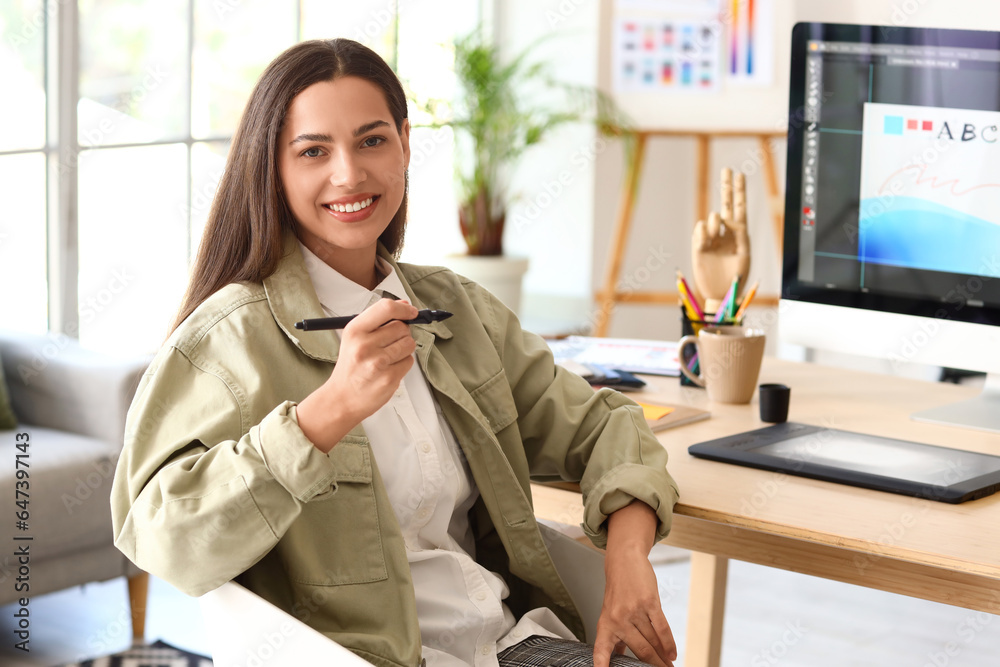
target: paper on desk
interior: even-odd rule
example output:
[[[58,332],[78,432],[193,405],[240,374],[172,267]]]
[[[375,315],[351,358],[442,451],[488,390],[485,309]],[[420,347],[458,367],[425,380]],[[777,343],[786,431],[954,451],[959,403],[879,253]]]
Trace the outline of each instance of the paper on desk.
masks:
[[[584,364],[595,364],[629,372],[671,376],[679,376],[680,372],[677,353],[679,344],[672,341],[574,336],[570,336],[562,340],[548,341],[557,363],[568,360]]]

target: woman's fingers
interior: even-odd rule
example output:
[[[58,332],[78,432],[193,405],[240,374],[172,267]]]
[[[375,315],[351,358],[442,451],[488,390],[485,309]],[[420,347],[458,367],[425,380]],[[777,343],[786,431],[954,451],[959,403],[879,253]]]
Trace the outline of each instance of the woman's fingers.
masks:
[[[415,318],[419,311],[413,306],[404,300],[382,299],[365,310],[350,322],[345,329],[349,328],[354,332],[373,332],[393,320],[407,320]]]
[[[599,637],[594,646],[594,667],[609,667],[611,656],[615,654],[623,654],[626,647],[640,660],[656,667],[673,667],[671,658],[666,657],[667,652],[657,639],[655,645],[634,625],[622,628],[619,632],[609,637]],[[652,632],[651,625],[649,631]]]

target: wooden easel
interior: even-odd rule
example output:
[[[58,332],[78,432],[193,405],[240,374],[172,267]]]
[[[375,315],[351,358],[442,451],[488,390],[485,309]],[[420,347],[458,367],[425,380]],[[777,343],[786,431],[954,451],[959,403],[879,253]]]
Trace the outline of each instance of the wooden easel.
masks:
[[[721,138],[756,138],[762,150],[762,164],[773,222],[780,255],[783,228],[784,204],[769,143],[773,139],[786,137],[786,131],[643,130],[631,132],[635,139],[635,150],[623,185],[618,214],[613,234],[604,287],[595,295],[599,308],[595,321],[594,336],[607,336],[612,311],[617,303],[677,305],[680,301],[677,292],[637,291],[624,292],[616,289],[628,238],[647,142],[652,137],[693,137],[696,141],[695,169],[696,177],[696,220],[707,220],[709,213],[709,150],[711,140]],[[753,303],[761,305],[776,305],[778,296],[758,296]]]

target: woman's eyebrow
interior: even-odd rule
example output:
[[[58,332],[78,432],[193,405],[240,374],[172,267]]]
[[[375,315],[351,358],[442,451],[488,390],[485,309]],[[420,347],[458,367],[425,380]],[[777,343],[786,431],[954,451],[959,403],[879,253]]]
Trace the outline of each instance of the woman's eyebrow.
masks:
[[[353,136],[357,137],[378,127],[389,126],[389,123],[384,120],[377,120],[370,122],[363,125],[353,131]]]
[[[332,143],[332,137],[326,134],[304,133],[299,135],[289,142],[289,145],[293,145],[300,142],[319,142]]]
[[[303,133],[294,138],[288,145],[303,142],[316,142],[333,143],[333,139],[330,135],[321,133]],[[353,131],[353,136],[357,137],[379,127],[387,126],[391,125],[387,121],[383,120],[377,120],[364,124]]]

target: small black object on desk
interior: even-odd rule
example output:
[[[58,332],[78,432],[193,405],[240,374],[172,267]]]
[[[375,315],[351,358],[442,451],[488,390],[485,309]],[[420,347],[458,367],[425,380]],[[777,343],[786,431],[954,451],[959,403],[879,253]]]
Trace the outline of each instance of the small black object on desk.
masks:
[[[783,384],[760,384],[759,389],[759,397],[760,419],[765,422],[772,423],[782,423],[787,422],[790,398],[790,388]]]

